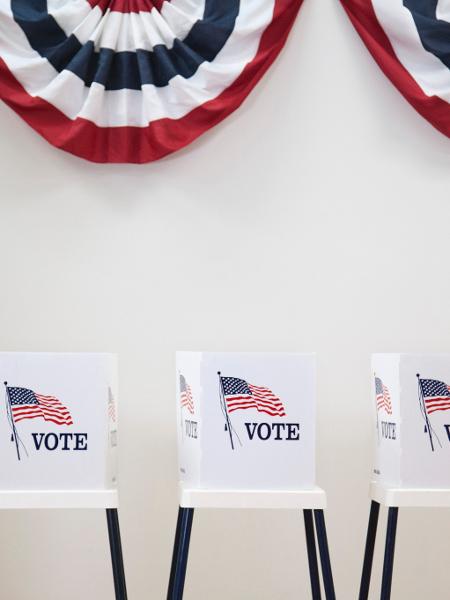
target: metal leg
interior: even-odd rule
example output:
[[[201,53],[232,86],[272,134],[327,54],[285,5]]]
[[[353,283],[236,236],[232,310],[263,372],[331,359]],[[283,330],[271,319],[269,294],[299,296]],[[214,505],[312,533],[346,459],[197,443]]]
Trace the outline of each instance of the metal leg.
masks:
[[[396,534],[398,515],[398,507],[390,507],[389,509],[384,560],[382,580],[381,596],[381,600],[389,600],[391,596],[391,590],[393,570]]]
[[[167,600],[171,600],[173,596],[173,592],[175,579],[175,575],[177,564],[179,551],[180,537],[181,526],[182,516],[182,510],[179,506],[177,521],[174,543],[172,557],[170,576],[167,596]]]
[[[308,559],[312,594],[312,600],[321,600],[321,594],[319,574],[314,527],[313,516],[312,510],[308,509],[304,509],[303,512],[304,516],[306,539]]]
[[[183,596],[188,557],[190,538],[194,512],[194,508],[188,508],[180,507],[179,510],[174,546],[172,562],[167,600],[182,600]]]
[[[121,542],[119,522],[117,509],[106,509],[110,547],[114,580],[115,594],[116,600],[127,600],[127,595],[126,584]]]
[[[326,600],[336,600],[330,559],[324,515],[323,510],[314,510],[315,521],[318,541],[322,570]]]
[[[374,551],[376,538],[380,506],[378,502],[372,500],[370,511],[366,542],[363,566],[359,596],[359,600],[368,600],[373,561]]]

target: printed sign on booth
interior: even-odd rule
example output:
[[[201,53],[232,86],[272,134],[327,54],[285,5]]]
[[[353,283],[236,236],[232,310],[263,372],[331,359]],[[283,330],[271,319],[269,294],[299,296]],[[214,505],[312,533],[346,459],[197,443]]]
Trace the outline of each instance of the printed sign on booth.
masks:
[[[373,404],[376,417],[376,445],[374,475],[377,481],[390,486],[416,488],[450,488],[450,472],[449,468],[450,450],[450,355],[388,354],[377,354],[372,357],[373,377]]]
[[[180,478],[187,486],[211,489],[239,489],[296,490],[314,487],[315,480],[315,356],[306,354],[178,352],[177,357],[177,404],[179,429]]]
[[[117,379],[116,356],[104,354],[23,353],[0,353],[0,376],[3,383],[4,410],[0,412],[0,448],[3,467],[0,472],[0,492],[65,491],[89,492],[116,489],[117,482],[116,465],[117,433]]]

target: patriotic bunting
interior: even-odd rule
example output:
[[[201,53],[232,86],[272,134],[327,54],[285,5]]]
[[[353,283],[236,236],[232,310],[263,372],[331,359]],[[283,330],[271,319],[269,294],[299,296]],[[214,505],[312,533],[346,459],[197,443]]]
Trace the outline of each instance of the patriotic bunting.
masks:
[[[0,3],[0,97],[49,142],[60,148],[91,161],[144,163],[158,159],[185,146],[226,117],[240,105],[274,60],[282,48],[303,0],[11,0]]]
[[[383,71],[415,109],[445,135],[450,137],[450,5],[448,1],[428,0],[341,0],[352,22],[371,53]]]

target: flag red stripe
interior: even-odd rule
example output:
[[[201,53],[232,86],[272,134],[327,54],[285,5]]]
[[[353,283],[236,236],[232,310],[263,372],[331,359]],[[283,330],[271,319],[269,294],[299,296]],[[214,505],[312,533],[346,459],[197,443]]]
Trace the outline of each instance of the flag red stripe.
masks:
[[[242,401],[238,403],[227,404],[228,411],[235,410],[243,406],[253,406],[258,407],[272,411],[277,413],[284,412],[284,406],[274,406],[254,401]]]
[[[278,396],[275,395],[269,388],[261,386],[257,386],[247,383],[249,389],[251,393],[247,394],[225,395],[228,412],[233,412],[237,410],[245,410],[254,408],[259,412],[265,413],[271,416],[277,416],[281,417],[286,415],[283,404]]]
[[[64,406],[58,401],[53,401],[45,400],[38,398],[38,401],[40,405],[51,406]]]
[[[43,410],[38,407],[34,408],[21,408],[19,409],[13,409],[13,415],[18,417],[24,414],[35,414],[36,417],[43,416],[55,417],[57,418],[66,419],[66,420],[71,418],[70,412],[62,412]]]
[[[443,404],[450,403],[450,398],[445,398],[447,399],[438,399],[430,401],[426,401],[426,405],[429,406],[431,406]]]
[[[180,395],[181,403],[181,408],[186,407],[189,413],[194,414],[194,403],[193,398],[190,387],[188,386],[187,390],[183,391]]]
[[[39,403],[41,404],[50,405],[56,405],[63,406],[61,402],[57,399],[55,398],[51,398],[39,397],[41,396],[35,394],[36,398],[37,398]]]
[[[427,406],[427,409],[433,409],[442,407],[446,407],[450,406],[450,402],[445,402],[447,403],[437,403]]]
[[[271,402],[263,402],[254,398],[250,396],[244,396],[239,399],[232,399],[231,401],[227,399],[227,406],[233,407],[237,405],[244,404],[255,404],[269,408],[271,408],[274,410],[279,410],[284,408],[280,401],[275,404]]]
[[[256,386],[252,384],[248,384],[248,386],[251,390],[255,390],[268,393],[273,394],[272,390],[269,390],[271,389],[264,386]]]
[[[230,403],[241,400],[241,399],[248,400],[252,400],[256,399],[260,402],[263,402],[270,405],[277,406],[283,406],[282,402],[277,398],[275,402],[269,399],[265,398],[261,398],[255,395],[237,395],[235,396],[226,396],[228,404],[229,403]]]
[[[382,386],[383,390],[383,394],[376,394],[377,411],[384,409],[387,414],[390,415],[392,414],[392,405],[390,396],[388,388],[383,384]]]
[[[24,415],[17,418],[15,418],[15,422],[19,422],[26,419],[32,419],[41,416],[44,418],[45,421],[49,421],[59,425],[72,425],[73,423],[72,419],[66,420],[58,420],[55,418],[49,418],[51,417],[46,418],[42,415]]]
[[[229,408],[233,408],[236,406],[238,406],[250,404],[260,406],[271,409],[275,411],[285,410],[282,404],[275,405],[270,403],[258,401],[250,397],[251,398],[242,398],[242,399],[238,401],[234,401],[230,402],[227,399],[227,405]]]
[[[14,420],[18,422],[25,419],[42,418],[46,421],[49,421],[59,425],[65,424],[68,425],[74,424],[69,411],[55,396],[49,396],[33,393],[38,401],[38,404],[25,404],[13,406],[11,407]]]
[[[440,401],[445,401],[449,402],[450,401],[450,397],[448,396],[433,396],[435,397],[428,396],[430,397],[425,397],[425,402],[426,404],[435,402]]]
[[[435,407],[427,411],[429,415],[430,414],[431,414],[438,411],[443,411],[450,410],[450,404],[446,405],[448,406]]]
[[[252,395],[256,397],[263,398],[263,399],[279,401],[279,398],[276,396],[272,394],[272,395],[267,394],[263,394],[256,392],[253,391]]]
[[[52,422],[59,425],[72,425],[74,421],[70,420],[61,420],[54,418],[45,418],[43,419],[47,422]],[[30,415],[25,415],[15,419],[16,423],[20,422],[23,420],[32,419],[36,418],[36,416]]]
[[[19,410],[13,409],[13,415],[18,417],[24,414],[34,414],[37,416],[41,416],[42,412],[39,408],[35,408],[37,409],[25,409]]]
[[[252,408],[256,408],[258,412],[260,412],[268,414],[272,416],[286,416],[286,414],[284,410],[277,412],[270,411],[269,409],[259,407],[256,403],[252,403],[248,405],[237,406],[229,409],[230,413],[235,411],[238,410],[244,410]]]
[[[49,408],[38,406],[40,407],[36,407],[36,409],[39,413],[43,413],[48,414],[54,416],[61,416],[65,417],[69,416],[70,418],[70,414],[67,409],[61,410],[49,409]],[[33,406],[31,405],[22,405],[23,407],[28,406],[29,408],[24,410],[32,410]],[[18,413],[19,413],[22,407],[18,407],[14,410]]]
[[[270,415],[279,417],[283,417],[286,413],[282,410],[272,410],[264,406],[259,406],[256,404],[244,404],[241,406],[234,406],[233,408],[229,408],[228,411],[230,413],[234,412],[237,410],[245,410],[249,408],[255,408],[259,412],[264,412]]]
[[[250,390],[254,393],[260,395],[270,396],[276,398],[278,397],[272,392],[272,391],[267,388],[260,388],[250,385],[249,386]]]

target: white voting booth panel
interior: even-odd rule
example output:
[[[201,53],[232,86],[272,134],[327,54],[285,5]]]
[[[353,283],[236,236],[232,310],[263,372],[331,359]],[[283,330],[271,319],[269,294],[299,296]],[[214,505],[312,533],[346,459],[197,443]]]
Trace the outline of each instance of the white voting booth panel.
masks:
[[[335,593],[323,510],[326,504],[325,492],[315,485],[315,413],[316,391],[315,355],[311,354],[277,353],[240,353],[178,352],[177,357],[177,408],[180,475],[180,500],[167,596],[168,600],[177,600],[183,597],[184,586],[194,511],[199,508],[284,509],[303,510],[310,577],[313,598],[321,598],[321,587],[317,558],[316,537],[321,561],[323,584],[327,600],[335,600]]]
[[[372,358],[373,382],[373,402],[376,432],[376,447],[374,473],[375,489],[379,498],[385,495],[380,490],[402,488],[409,490],[450,489],[450,354],[440,355],[400,354],[375,354]]]
[[[117,441],[117,372],[116,357],[110,354],[68,353],[0,353],[0,374],[4,396],[4,409],[0,414],[0,451],[2,458],[2,468],[0,472],[0,508],[117,508],[117,480],[116,463]]]
[[[275,491],[296,491],[315,488],[315,356],[311,354],[177,352],[177,400],[180,477],[182,484],[182,498],[189,498],[191,505],[201,506],[211,502],[213,506],[218,502],[223,506],[258,505],[257,495],[246,497],[229,495],[232,491],[253,490],[264,490],[266,494]],[[220,494],[205,501],[194,490],[216,491]],[[285,503],[292,502],[292,494]]]

